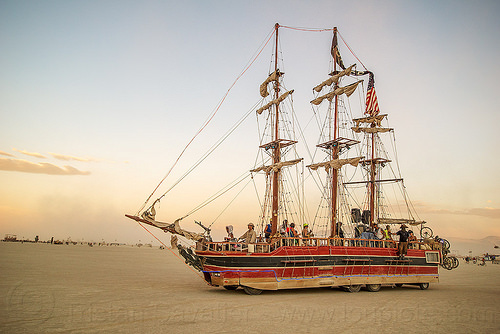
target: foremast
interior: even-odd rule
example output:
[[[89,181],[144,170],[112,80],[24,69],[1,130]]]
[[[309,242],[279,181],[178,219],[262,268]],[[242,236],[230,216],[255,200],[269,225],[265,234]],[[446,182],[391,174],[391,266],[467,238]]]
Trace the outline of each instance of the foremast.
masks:
[[[257,114],[262,114],[265,110],[269,110],[273,117],[270,117],[272,130],[271,141],[260,146],[266,153],[270,155],[272,163],[271,165],[264,165],[251,170],[251,172],[257,172],[264,171],[267,177],[271,177],[271,187],[270,191],[266,191],[266,198],[263,203],[271,202],[271,206],[269,215],[266,214],[267,210],[266,203],[263,207],[262,218],[264,220],[270,216],[271,230],[271,234],[274,235],[278,232],[278,221],[280,214],[280,203],[282,176],[282,168],[294,165],[303,160],[302,158],[288,161],[284,161],[282,151],[285,148],[297,143],[297,141],[280,138],[280,105],[287,97],[293,93],[293,90],[287,91],[280,95],[281,90],[280,83],[280,78],[284,73],[280,72],[278,68],[278,34],[280,26],[277,22],[275,25],[275,39],[274,72],[260,85],[260,95],[264,98],[269,95],[267,89],[268,83],[273,83],[273,91],[274,99],[262,107],[257,110]],[[270,201],[267,200],[270,196]]]

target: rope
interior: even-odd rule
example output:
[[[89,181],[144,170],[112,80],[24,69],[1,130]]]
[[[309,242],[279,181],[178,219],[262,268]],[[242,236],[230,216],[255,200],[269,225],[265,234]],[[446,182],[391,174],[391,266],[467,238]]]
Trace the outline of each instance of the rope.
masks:
[[[369,70],[366,67],[361,61],[355,54],[346,42],[340,33],[339,31],[338,33],[344,43],[352,54],[359,62],[364,68],[365,70]]]
[[[271,39],[274,33],[270,33],[266,41],[257,54],[250,62],[246,67],[234,81],[229,88],[212,113],[209,117],[201,127],[195,134],[181,152],[177,158],[172,166],[167,173],[155,188],[138,211],[137,214],[142,211],[149,201],[154,194],[160,186],[170,174],[175,166],[176,166],[180,159],[188,148],[193,142],[200,133],[205,129],[215,116],[219,110],[229,93],[238,81],[246,72],[256,60],[260,55]]]
[[[229,184],[210,197],[200,204],[194,208],[181,218],[178,220],[181,220],[185,218],[209,204],[236,186],[247,178],[251,174],[246,174],[249,172],[245,172],[244,174],[240,176]],[[209,226],[210,227],[213,223]]]
[[[280,28],[285,28],[293,30],[303,31],[312,32],[318,32],[333,31],[333,28],[310,28],[298,27],[294,27],[279,25]]]

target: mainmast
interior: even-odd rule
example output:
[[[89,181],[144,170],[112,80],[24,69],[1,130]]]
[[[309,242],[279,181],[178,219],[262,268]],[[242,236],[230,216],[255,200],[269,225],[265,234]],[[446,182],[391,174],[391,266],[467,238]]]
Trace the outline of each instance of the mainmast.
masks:
[[[278,222],[279,193],[279,183],[280,169],[272,172],[272,215],[271,219],[272,229],[272,235],[276,234]],[[273,140],[276,144],[273,150],[273,164],[279,163],[281,158],[279,140],[279,101],[275,106],[275,111],[274,134]],[[275,50],[274,69],[276,74],[278,68],[278,37],[279,25],[277,22],[275,25]],[[279,80],[274,80],[274,91],[275,99],[278,100],[280,88],[279,84]]]
[[[320,105],[325,99],[330,102],[328,110],[330,114],[329,132],[328,141],[316,145],[327,153],[330,159],[325,162],[312,164],[307,167],[315,170],[323,166],[328,174],[330,190],[329,199],[329,211],[330,237],[337,236],[338,196],[339,170],[343,165],[349,164],[357,166],[362,157],[343,159],[339,159],[340,155],[353,145],[360,142],[352,139],[344,138],[339,136],[339,105],[338,96],[342,94],[349,96],[354,92],[361,80],[344,87],[338,86],[342,77],[351,75],[353,65],[347,68],[345,68],[338,50],[337,39],[337,28],[332,29],[334,31],[331,51],[334,61],[333,71],[330,78],[315,87],[314,90],[319,93],[325,86],[332,86],[331,91],[324,95],[315,98],[311,103],[315,105]],[[337,64],[342,70],[337,70]],[[333,119],[333,128],[330,120]]]
[[[331,226],[331,237],[337,236],[336,225],[336,217],[337,197],[338,175],[338,169],[332,168],[331,189],[331,220],[330,218]],[[333,141],[336,143],[332,145],[331,150],[331,156],[332,160],[338,159],[338,146],[336,142],[337,138],[338,128],[338,95],[335,95],[334,100],[334,118],[333,137]],[[337,72],[336,71],[337,65],[337,52],[333,53],[334,62],[333,73]],[[337,34],[337,27],[334,27],[334,34],[335,38]],[[335,83],[334,89],[338,89],[338,83]]]
[[[370,226],[373,227],[375,220],[375,204],[376,186],[375,182],[376,180],[375,147],[375,133],[371,133],[371,151],[370,172],[370,176],[369,191],[370,197],[369,201],[370,219]],[[373,128],[375,127],[375,123],[372,123],[371,127]]]

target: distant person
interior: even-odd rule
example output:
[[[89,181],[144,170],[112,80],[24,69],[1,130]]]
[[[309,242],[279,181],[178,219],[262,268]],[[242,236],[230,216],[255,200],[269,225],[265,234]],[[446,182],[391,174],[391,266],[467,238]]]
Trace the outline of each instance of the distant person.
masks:
[[[256,233],[254,229],[254,225],[253,223],[249,223],[248,225],[248,229],[242,236],[237,239],[242,240],[243,240],[244,243],[255,243],[256,241],[256,237],[257,237]]]
[[[310,237],[310,232],[308,228],[308,224],[304,222],[302,232],[302,237],[305,238],[310,238],[311,236]]]
[[[294,238],[298,238],[299,236],[298,232],[295,229],[295,224],[293,223],[291,223],[289,228],[288,231],[288,236]]]
[[[233,226],[231,225],[227,225],[226,228],[227,236],[223,239],[227,242],[232,242],[236,241],[234,237],[233,230]]]
[[[271,223],[268,223],[266,226],[265,230],[264,232],[266,241],[269,241],[269,239],[271,235],[272,231],[272,227]]]
[[[360,237],[361,239],[365,239],[369,240],[371,239],[375,239],[375,235],[374,234],[370,228],[371,227],[366,227],[364,231],[361,233]]]
[[[392,232],[390,230],[390,226],[388,225],[386,225],[386,229],[383,230],[383,235],[385,240],[393,240],[392,237]]]
[[[405,258],[403,257],[407,254],[408,242],[409,234],[406,230],[406,225],[402,224],[399,231],[395,234],[399,235],[398,252],[398,256],[401,258]]]
[[[280,228],[280,234],[283,236],[287,236],[289,229],[287,220],[284,220]]]
[[[382,240],[383,238],[384,240],[384,235],[383,230],[377,225],[379,224],[374,224],[374,232],[376,239]]]
[[[340,238],[344,238],[344,233],[342,227],[342,221],[341,223],[340,221],[336,223],[336,233]]]

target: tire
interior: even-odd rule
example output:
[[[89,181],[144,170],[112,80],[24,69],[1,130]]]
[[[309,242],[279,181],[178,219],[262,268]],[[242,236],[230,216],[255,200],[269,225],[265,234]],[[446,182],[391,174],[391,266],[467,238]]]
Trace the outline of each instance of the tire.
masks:
[[[234,285],[230,285],[226,286],[222,286],[227,290],[231,290],[229,291],[237,290],[238,286]]]
[[[246,294],[251,295],[260,295],[262,292],[262,290],[245,286],[243,286],[243,288]]]
[[[429,283],[420,283],[419,286],[421,290],[425,290],[429,288]]]
[[[443,268],[448,269],[446,270],[451,270],[453,266],[453,262],[451,258],[449,257],[445,257],[443,260],[443,265],[442,263]]]
[[[367,284],[366,287],[367,290],[371,292],[376,292],[380,291],[381,287],[381,284]]]
[[[421,235],[420,233],[421,238],[432,238],[433,236],[433,232],[431,228],[427,227],[423,227],[421,230]]]
[[[458,258],[453,257],[452,259],[454,260],[452,260],[453,264],[452,269],[456,269],[459,265],[459,262]]]
[[[442,239],[443,243],[443,248],[449,251],[450,247],[451,246],[449,241],[445,239]]]
[[[355,293],[360,291],[361,287],[361,285],[352,285],[348,286],[344,286],[345,291],[352,293]]]

